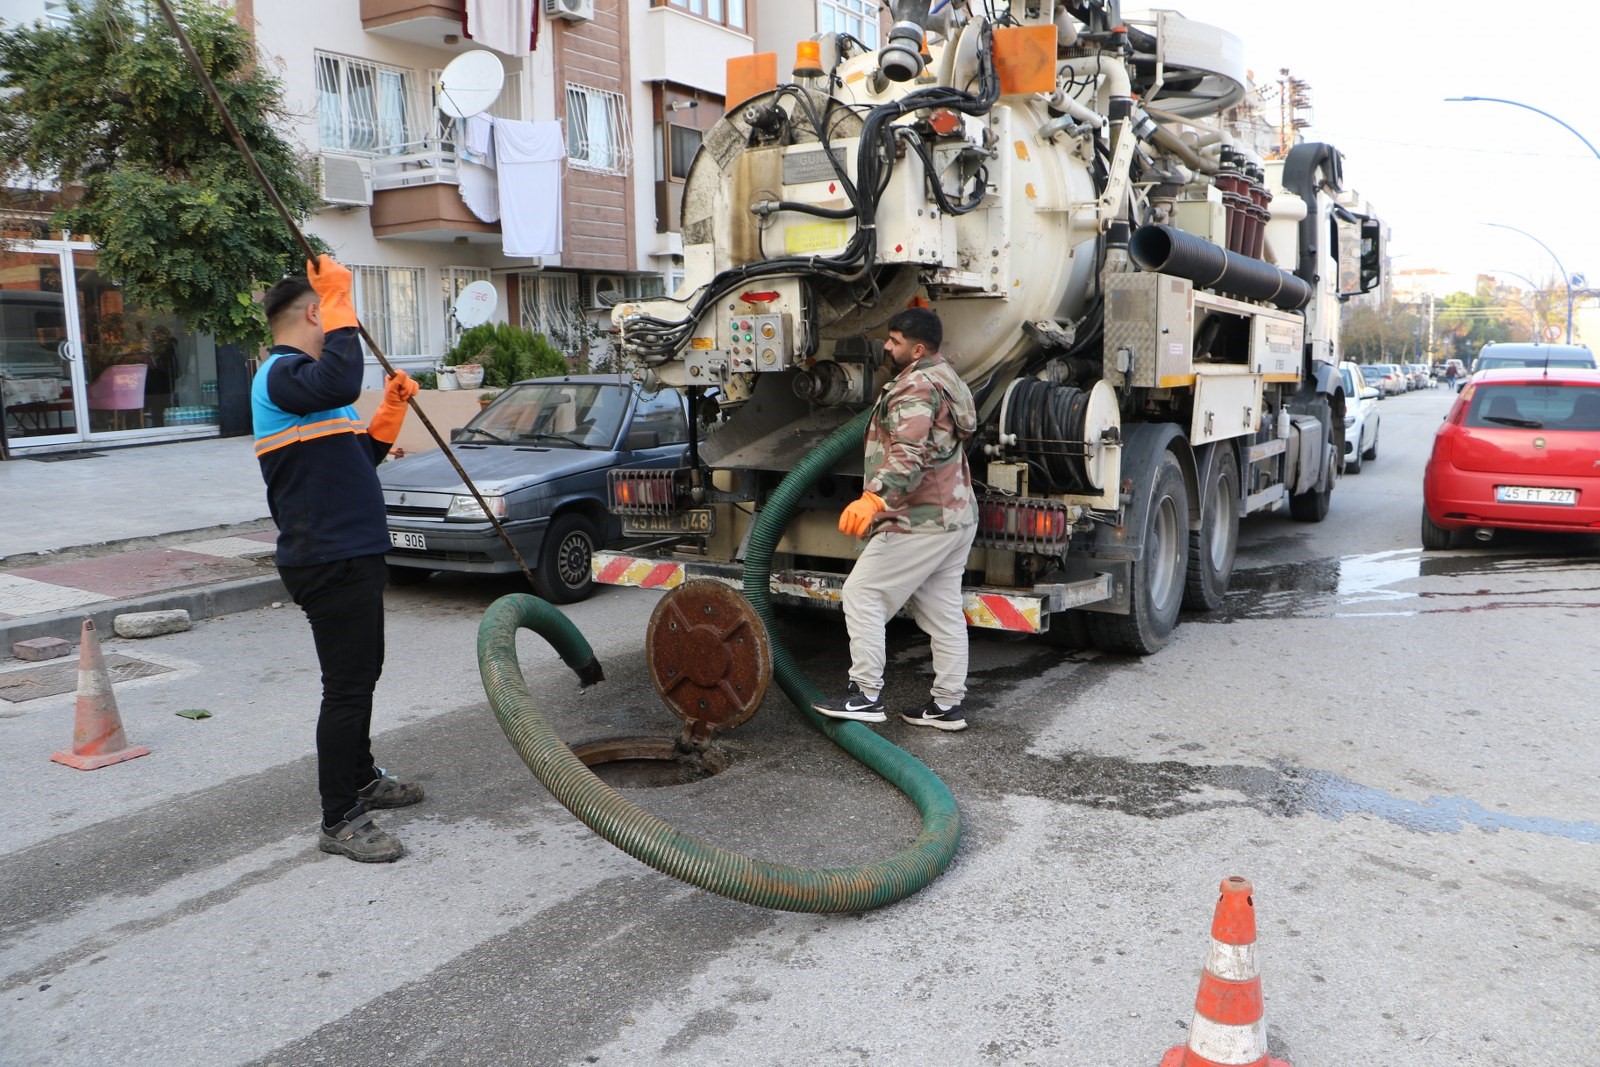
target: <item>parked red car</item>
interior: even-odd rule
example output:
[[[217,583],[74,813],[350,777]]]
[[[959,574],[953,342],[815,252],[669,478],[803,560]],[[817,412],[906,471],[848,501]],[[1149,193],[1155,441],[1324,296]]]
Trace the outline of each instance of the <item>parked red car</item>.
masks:
[[[1424,549],[1449,549],[1463,531],[1474,531],[1480,540],[1488,540],[1500,528],[1600,534],[1600,370],[1509,368],[1481,372],[1464,386],[1436,437],[1425,472],[1421,536]]]

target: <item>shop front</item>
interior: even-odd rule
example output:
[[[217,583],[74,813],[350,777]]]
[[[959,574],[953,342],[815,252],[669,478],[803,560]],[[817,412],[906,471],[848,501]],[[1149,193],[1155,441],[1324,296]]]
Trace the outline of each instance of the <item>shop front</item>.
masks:
[[[219,396],[219,352],[210,335],[190,333],[179,318],[129,304],[116,282],[99,271],[94,244],[71,240],[21,240],[0,247],[0,425],[5,449],[14,457],[100,445],[143,443],[217,435],[224,432],[222,410],[227,398]],[[224,393],[238,393],[242,367],[223,366]]]

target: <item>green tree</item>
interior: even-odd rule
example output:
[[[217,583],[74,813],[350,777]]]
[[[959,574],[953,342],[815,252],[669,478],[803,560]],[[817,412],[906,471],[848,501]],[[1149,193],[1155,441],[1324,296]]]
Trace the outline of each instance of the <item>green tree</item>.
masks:
[[[99,269],[120,281],[130,301],[182,315],[191,326],[227,340],[261,340],[266,326],[253,294],[269,282],[304,269],[303,253],[247,167],[168,27],[151,5],[140,0],[75,0],[65,24],[0,24],[0,180],[43,175],[82,192],[55,210],[50,227],[90,237],[99,244]],[[258,63],[251,36],[233,21],[230,10],[205,0],[174,0],[174,10],[245,139],[291,214],[304,220],[318,204],[311,165],[274,131],[285,122],[280,84]]]
[[[1475,295],[1459,292],[1448,296],[1437,306],[1435,316],[1435,338],[1440,355],[1446,358],[1460,358],[1469,366],[1483,345],[1490,342],[1509,340],[1510,334],[1506,313],[1487,294]]]
[[[1345,358],[1361,363],[1384,362],[1415,362],[1420,359],[1419,348],[1426,338],[1426,323],[1411,309],[1392,301],[1381,305],[1347,304],[1342,315],[1340,339]]]

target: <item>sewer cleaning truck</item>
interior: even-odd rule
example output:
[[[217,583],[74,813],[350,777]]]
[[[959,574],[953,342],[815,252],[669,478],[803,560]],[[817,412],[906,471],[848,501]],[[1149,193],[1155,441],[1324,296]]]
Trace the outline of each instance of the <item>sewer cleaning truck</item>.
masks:
[[[644,547],[595,554],[597,582],[671,589],[694,577],[741,583],[754,529],[784,484],[795,511],[764,559],[774,600],[834,603],[862,543],[836,529],[840,511],[862,491],[860,440],[817,463],[819,445],[857,423],[894,370],[882,355],[886,321],[905,306],[930,305],[944,321],[944,353],[974,392],[981,424],[968,447],[981,518],[966,577],[968,624],[1045,635],[1111,651],[1149,655],[1166,644],[1182,610],[1216,609],[1230,585],[1242,516],[1281,508],[1307,523],[1323,520],[1342,464],[1345,398],[1338,372],[1340,301],[1379,284],[1381,223],[1342,205],[1342,153],[1320,142],[1262,154],[1237,123],[1250,84],[1236,36],[1165,10],[1125,18],[1118,0],[1014,0],[1006,6],[959,0],[902,0],[884,44],[874,50],[841,33],[798,42],[792,74],[770,52],[730,62],[727,112],[706,135],[683,186],[684,283],[672,297],[616,305],[612,317],[624,358],[656,382],[685,391],[693,417],[689,462],[680,469],[612,471],[609,506]]]

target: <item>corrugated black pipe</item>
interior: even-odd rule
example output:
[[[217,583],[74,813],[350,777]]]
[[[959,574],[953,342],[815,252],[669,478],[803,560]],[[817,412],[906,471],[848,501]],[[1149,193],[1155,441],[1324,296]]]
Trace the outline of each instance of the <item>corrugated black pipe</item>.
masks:
[[[1311,288],[1305,281],[1268,263],[1226,250],[1206,240],[1167,225],[1147,225],[1139,228],[1130,240],[1129,255],[1141,269],[1187,278],[1200,287],[1243,298],[1268,301],[1285,310],[1301,309],[1310,301]]]

